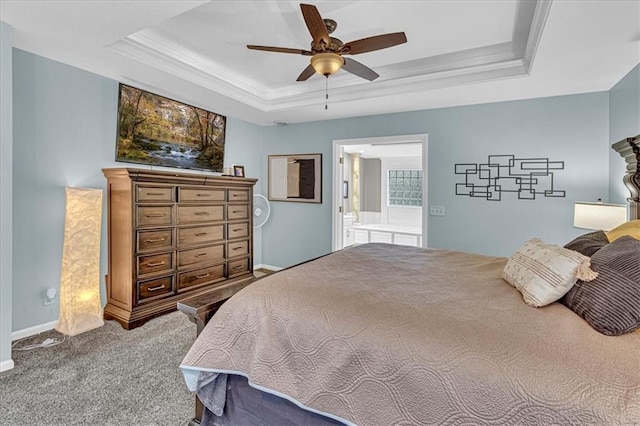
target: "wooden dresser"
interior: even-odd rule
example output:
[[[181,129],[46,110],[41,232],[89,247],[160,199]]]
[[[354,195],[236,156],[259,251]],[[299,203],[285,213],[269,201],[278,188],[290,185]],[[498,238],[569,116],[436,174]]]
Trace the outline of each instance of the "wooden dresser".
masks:
[[[223,287],[246,280],[253,280],[253,265],[252,202],[255,179],[227,177],[126,168],[102,169],[107,181],[108,207],[108,247],[107,304],[104,311],[104,318],[117,320],[126,329],[132,329],[154,317],[176,309],[177,302],[186,298],[212,293]]]

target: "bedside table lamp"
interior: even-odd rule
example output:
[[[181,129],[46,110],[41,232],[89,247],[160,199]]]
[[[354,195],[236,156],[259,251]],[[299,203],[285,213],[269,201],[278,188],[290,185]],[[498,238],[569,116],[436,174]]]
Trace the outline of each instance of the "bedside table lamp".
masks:
[[[608,231],[627,221],[627,206],[618,204],[608,204],[600,202],[576,202],[574,210],[574,227],[587,229]]]
[[[59,320],[56,330],[66,335],[73,336],[104,325],[100,295],[99,275],[102,205],[102,199],[103,191],[98,189],[70,188],[68,186],[65,190],[66,196],[66,203],[65,224],[60,283],[60,309]]]

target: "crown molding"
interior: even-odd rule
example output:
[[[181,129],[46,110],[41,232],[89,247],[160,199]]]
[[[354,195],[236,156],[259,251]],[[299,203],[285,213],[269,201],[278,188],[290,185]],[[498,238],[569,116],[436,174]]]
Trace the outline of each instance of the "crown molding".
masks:
[[[260,87],[254,87],[241,80],[234,78],[227,72],[221,72],[216,75],[214,70],[221,68],[209,60],[197,59],[185,53],[188,51],[170,48],[166,43],[162,44],[159,37],[150,37],[145,34],[136,33],[110,45],[108,49],[130,59],[142,63],[239,101],[259,109],[264,102],[266,95]]]
[[[389,96],[426,90],[432,90],[441,88],[523,76],[527,74],[524,60],[520,59],[498,64],[491,64],[470,69],[461,69],[438,73],[408,77],[400,79],[379,81],[374,84],[367,82],[359,82],[355,85],[344,85],[340,87],[331,86],[331,102],[343,102],[363,99],[364,97],[373,98]],[[316,90],[271,101],[264,101],[263,112],[272,112],[325,103],[324,90]]]
[[[534,61],[535,55],[537,51],[552,4],[553,0],[537,0],[536,6],[531,24],[524,54],[524,59],[527,69],[527,73],[529,74]]]
[[[350,101],[370,97],[380,97],[489,81],[529,75],[553,0],[537,0],[531,20],[518,20],[514,33],[528,33],[525,47],[515,41],[450,53],[379,67],[381,78],[373,82],[365,81],[345,72],[331,76],[331,97],[333,101]],[[223,66],[186,48],[156,29],[147,29],[126,37],[107,47],[114,52],[243,103],[264,112],[271,112],[324,103],[324,89],[319,89],[317,85],[290,85],[274,89],[268,88],[256,81],[242,78]]]

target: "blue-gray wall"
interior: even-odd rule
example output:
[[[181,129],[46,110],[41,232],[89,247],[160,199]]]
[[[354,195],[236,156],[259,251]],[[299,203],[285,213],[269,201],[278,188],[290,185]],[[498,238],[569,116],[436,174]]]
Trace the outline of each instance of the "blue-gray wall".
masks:
[[[116,129],[117,82],[19,50],[14,49],[14,113],[14,197],[13,201],[14,217],[13,267],[14,271],[13,330],[58,320],[58,303],[43,306],[41,293],[49,287],[59,289],[60,272],[64,227],[65,196],[64,187],[69,186],[105,189],[106,185],[100,168],[111,166]],[[101,278],[106,270],[106,218],[103,214],[103,231],[101,265]]]
[[[13,190],[14,237],[13,246],[13,331],[57,320],[58,316],[58,303],[43,307],[42,291],[50,287],[59,289],[60,269],[64,228],[64,187],[71,186],[106,189],[106,181],[100,169],[108,167],[144,167],[114,161],[115,153],[118,82],[14,48],[13,59],[13,91],[18,95],[14,97]],[[231,118],[228,121],[226,163],[245,164],[247,177],[260,177],[261,132],[259,126]],[[103,215],[101,270],[101,278],[107,273],[106,215]],[[256,263],[260,263],[260,246],[255,249]],[[104,282],[102,292],[104,302]]]
[[[625,138],[640,135],[640,63],[619,82],[609,92],[610,105],[609,116],[610,127],[609,138],[610,145]],[[624,173],[625,162],[619,154],[611,149],[610,156],[610,188],[611,202],[618,203],[625,203],[630,194],[622,182],[622,177]]]
[[[12,162],[13,138],[12,131],[13,127],[12,108],[12,28],[0,20],[0,371],[11,368],[12,294],[12,196],[13,169]]]
[[[608,199],[609,183],[609,166],[601,159],[609,157],[608,128],[609,113],[607,92],[440,109],[320,122],[265,129],[265,154],[284,153],[323,153],[323,205],[272,202],[272,214],[262,233],[265,242],[263,258],[266,265],[287,266],[331,251],[332,140],[423,133],[428,133],[428,204],[446,206],[446,217],[430,216],[428,226],[428,246],[494,255],[508,256],[527,240],[536,236],[551,243],[562,244],[581,232],[572,227],[574,201]],[[462,180],[454,174],[454,164],[486,162],[490,154],[513,154],[517,157],[542,157],[565,162],[565,168],[555,174],[555,188],[568,191],[566,198],[539,198],[533,201],[517,200],[516,194],[504,194],[503,201],[495,202],[455,195],[455,183]],[[263,181],[267,178],[264,166]]]

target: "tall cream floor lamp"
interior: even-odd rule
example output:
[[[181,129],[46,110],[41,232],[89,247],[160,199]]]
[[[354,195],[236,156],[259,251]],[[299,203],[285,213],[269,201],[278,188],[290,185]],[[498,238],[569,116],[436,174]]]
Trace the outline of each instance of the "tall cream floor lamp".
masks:
[[[100,260],[100,248],[102,213],[102,201],[103,191],[99,189],[73,188],[68,187],[64,190],[66,194],[66,205],[64,239],[61,269],[60,292],[60,311],[59,320],[56,330],[66,335],[73,336],[104,325],[100,294],[99,266]]]

